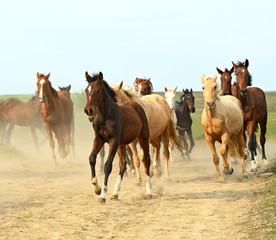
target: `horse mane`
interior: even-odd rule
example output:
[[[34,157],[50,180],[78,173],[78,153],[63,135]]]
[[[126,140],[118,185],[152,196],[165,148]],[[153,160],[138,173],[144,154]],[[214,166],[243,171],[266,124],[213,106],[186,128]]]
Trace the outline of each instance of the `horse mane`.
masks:
[[[107,91],[108,94],[114,102],[117,102],[116,95],[116,93],[109,85],[104,79],[103,82],[104,86]],[[99,74],[95,73],[93,73],[91,77],[90,75],[90,78],[87,80],[89,83],[94,82],[98,79]]]
[[[252,76],[249,72],[248,70],[248,82],[247,86],[252,86]],[[245,67],[245,62],[242,62],[238,61],[236,65],[239,67]],[[236,75],[236,71],[235,69],[235,73]]]
[[[124,88],[118,89],[117,87],[113,87],[116,89],[121,90],[120,93],[123,99],[130,98],[131,100],[132,101],[136,101],[134,102],[140,101],[140,97],[131,89],[127,88],[128,89]]]

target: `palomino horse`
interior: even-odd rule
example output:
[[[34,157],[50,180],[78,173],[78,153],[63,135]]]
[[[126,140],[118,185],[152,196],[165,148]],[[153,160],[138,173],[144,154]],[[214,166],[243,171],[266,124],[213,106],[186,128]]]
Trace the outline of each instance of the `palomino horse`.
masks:
[[[140,97],[142,95],[143,96],[152,94],[153,88],[153,86],[150,80],[150,77],[149,79],[137,78],[136,76],[135,85],[134,87],[136,92]]]
[[[45,128],[49,138],[49,143],[51,148],[52,156],[52,160],[54,164],[56,164],[55,145],[53,138],[53,131],[58,142],[58,149],[61,159],[67,157],[70,153],[70,148],[72,131],[73,117],[74,119],[73,110],[73,105],[71,100],[69,94],[65,93],[62,91],[57,91],[53,88],[49,79],[50,73],[47,75],[37,73],[37,88],[39,96],[39,100],[41,103],[41,114]],[[66,150],[65,147],[65,142],[66,144]]]
[[[167,102],[164,98],[159,95],[155,94],[147,95],[140,98],[136,93],[129,89],[122,89],[123,81],[118,85],[120,86],[113,87],[119,104],[130,102],[136,102],[140,104],[144,109],[146,113],[149,124],[150,138],[150,142],[154,149],[155,154],[154,159],[153,165],[157,174],[160,175],[160,135],[162,140],[164,149],[163,154],[165,161],[165,177],[169,177],[168,167],[169,153],[169,149],[168,149],[170,141],[172,145],[175,145],[182,153],[182,146],[177,137],[175,129],[175,124],[171,117],[171,110]],[[136,170],[138,182],[141,182],[141,177],[139,167],[140,164],[139,159],[134,157],[134,165]]]
[[[185,154],[190,161],[190,155],[195,144],[193,139],[192,130],[192,123],[193,121],[190,114],[195,112],[195,98],[193,94],[193,90],[192,89],[188,90],[188,89],[184,90],[183,88],[183,93],[180,99],[180,102],[176,101],[175,107],[175,111],[177,119],[177,127],[178,134],[180,138],[183,143],[186,150]],[[190,141],[190,145],[187,143],[185,134],[186,132],[188,136]]]
[[[266,134],[267,114],[267,109],[266,98],[264,93],[261,89],[256,87],[246,88],[252,84],[252,78],[248,71],[249,62],[246,58],[245,63],[239,62],[236,65],[233,61],[232,63],[235,69],[236,77],[236,85],[234,85],[235,89],[233,95],[238,98],[241,102],[244,114],[244,121],[245,127],[249,136],[249,140],[248,147],[251,154],[251,171],[255,173],[260,165],[255,158],[257,145],[255,133],[259,124],[261,129],[260,136],[260,141],[262,149],[262,159],[265,164],[269,163],[268,162],[265,153],[265,143],[266,139],[265,134]],[[246,143],[246,135],[244,130],[244,140]]]
[[[5,100],[5,109],[8,123],[9,123],[6,135],[6,143],[10,145],[10,141],[12,130],[13,130],[15,125],[26,127],[30,127],[31,133],[36,146],[37,151],[39,149],[38,138],[37,139],[36,129],[38,128],[45,137],[46,134],[43,126],[43,122],[40,114],[40,110],[41,104],[38,99],[38,95],[32,97],[28,102],[24,102],[16,98],[9,98]]]
[[[176,127],[177,118],[176,120],[176,114],[174,110],[175,106],[175,100],[177,87],[176,87],[173,89],[172,89],[165,87],[164,90],[165,90],[165,94],[164,96],[171,110],[171,117],[175,124]],[[173,149],[173,146],[170,145],[169,147],[170,155],[170,160],[173,161],[174,161],[172,153]]]
[[[227,161],[228,150],[231,155],[238,153],[241,160],[242,170],[242,174],[247,178],[244,161],[243,142],[243,114],[240,101],[236,98],[230,95],[224,96],[219,96],[221,91],[218,83],[216,80],[218,76],[210,77],[205,77],[204,75],[201,77],[204,101],[204,109],[202,115],[201,122],[205,135],[206,140],[213,154],[213,161],[216,167],[217,173],[217,178],[220,180],[224,180],[220,172],[219,165],[219,158],[216,152],[215,143],[217,140],[220,144],[221,142],[220,153],[223,159],[224,170],[222,171],[226,174],[233,174],[233,169],[229,165]]]
[[[101,72],[97,75],[97,79],[96,81],[91,78],[87,72],[85,74],[88,85],[85,90],[87,98],[87,103],[84,112],[91,118],[93,118],[93,126],[95,134],[92,151],[89,158],[92,175],[92,183],[95,187],[95,193],[100,195],[98,202],[105,203],[108,182],[108,178],[112,170],[113,160],[117,150],[119,157],[119,165],[120,169],[119,174],[112,197],[112,199],[117,199],[124,173],[126,169],[126,163],[125,156],[126,146],[137,139],[144,153],[142,161],[145,167],[145,173],[147,174],[146,195],[152,197],[150,179],[150,167],[149,144],[149,127],[145,112],[139,104],[135,103],[128,103],[118,106],[116,103],[115,93],[103,79],[103,75]],[[109,154],[104,168],[105,176],[103,190],[99,185],[96,176],[95,167],[97,155],[106,141],[109,145]],[[130,144],[134,156],[137,158],[137,150],[135,144]]]

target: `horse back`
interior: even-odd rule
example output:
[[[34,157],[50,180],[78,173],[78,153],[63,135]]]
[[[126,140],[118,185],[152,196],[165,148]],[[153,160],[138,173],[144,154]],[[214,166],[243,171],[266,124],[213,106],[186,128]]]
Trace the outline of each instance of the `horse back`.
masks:
[[[255,119],[256,123],[259,123],[267,120],[267,106],[265,94],[262,89],[261,89],[257,87],[250,87],[252,88],[248,88],[249,93],[254,104],[255,114]]]

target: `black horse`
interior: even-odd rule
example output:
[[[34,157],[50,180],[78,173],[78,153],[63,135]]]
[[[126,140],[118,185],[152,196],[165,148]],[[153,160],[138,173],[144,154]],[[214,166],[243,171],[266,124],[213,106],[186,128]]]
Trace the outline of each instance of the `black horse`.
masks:
[[[183,94],[180,99],[180,102],[178,101],[175,102],[175,107],[174,109],[176,114],[177,120],[177,128],[179,135],[180,140],[181,140],[186,150],[185,154],[190,161],[190,154],[195,144],[193,139],[191,125],[192,127],[192,119],[190,115],[191,111],[193,114],[195,111],[195,98],[193,95],[193,91],[191,88],[190,92],[188,89],[184,90],[183,88]],[[186,132],[190,140],[190,147],[188,144],[186,140],[185,134]]]

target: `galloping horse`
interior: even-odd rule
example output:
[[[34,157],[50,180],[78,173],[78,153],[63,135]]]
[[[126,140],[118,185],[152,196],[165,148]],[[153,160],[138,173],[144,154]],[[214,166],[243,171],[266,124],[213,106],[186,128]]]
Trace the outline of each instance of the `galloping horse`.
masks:
[[[62,159],[63,158],[67,157],[70,153],[71,136],[72,132],[73,117],[73,105],[69,95],[64,93],[63,91],[57,91],[53,88],[49,79],[50,73],[47,75],[37,73],[37,88],[39,96],[39,100],[41,103],[41,114],[45,128],[49,138],[49,143],[51,148],[52,156],[52,160],[54,164],[56,164],[55,145],[52,132],[54,132],[56,138],[58,142],[59,153]],[[66,144],[66,150],[65,147],[65,142]]]
[[[268,162],[265,153],[265,143],[266,139],[265,134],[266,134],[267,114],[267,109],[266,98],[264,92],[259,88],[255,87],[247,88],[247,87],[252,85],[252,78],[248,71],[249,62],[246,58],[245,63],[239,62],[236,65],[233,61],[232,63],[235,69],[236,79],[236,85],[234,85],[234,90],[233,95],[241,101],[242,106],[244,114],[244,124],[246,129],[249,136],[249,141],[248,145],[251,156],[251,171],[255,173],[260,165],[255,158],[257,145],[255,133],[259,123],[261,130],[260,137],[260,141],[262,149],[262,159],[265,164],[269,163]],[[246,135],[244,130],[244,140],[246,143]]]
[[[224,170],[222,171],[226,174],[233,174],[233,169],[228,165],[227,158],[228,150],[231,156],[237,153],[241,159],[242,173],[247,178],[244,161],[243,142],[243,114],[240,101],[236,98],[230,95],[224,96],[220,96],[220,86],[216,80],[218,76],[210,77],[205,77],[204,74],[201,78],[203,91],[204,103],[204,109],[202,115],[201,122],[205,135],[206,140],[213,154],[213,161],[216,167],[217,173],[217,178],[220,180],[224,180],[220,172],[219,165],[219,158],[216,152],[215,143],[217,140],[220,144],[221,142],[220,153],[223,159]]]
[[[153,86],[150,80],[150,77],[149,79],[137,78],[136,78],[135,82],[135,86],[134,86],[136,93],[140,96],[142,95],[143,96],[152,94],[153,88]]]
[[[164,98],[159,95],[155,94],[147,95],[140,98],[137,94],[130,89],[122,89],[123,81],[119,85],[113,88],[116,93],[116,96],[118,103],[135,102],[139,103],[145,111],[149,124],[150,138],[150,142],[154,149],[155,154],[154,159],[153,165],[157,174],[160,175],[160,135],[162,140],[164,149],[163,154],[165,161],[165,177],[169,177],[168,166],[169,155],[170,155],[168,147],[171,140],[171,144],[176,146],[178,150],[182,152],[182,146],[177,137],[175,129],[175,124],[171,118],[171,111],[169,106],[167,102]],[[134,158],[134,163],[137,175],[138,182],[141,182],[141,177],[139,167],[139,158]]]
[[[137,150],[135,145],[131,143],[137,139],[143,151],[143,157],[142,161],[145,167],[145,172],[147,175],[146,196],[152,197],[150,179],[150,167],[149,144],[149,127],[146,115],[142,107],[135,102],[123,104],[119,106],[116,103],[115,93],[103,79],[103,74],[100,72],[97,76],[96,81],[91,78],[87,72],[85,74],[88,85],[85,90],[87,98],[87,103],[84,110],[87,115],[91,118],[93,118],[93,126],[95,134],[92,151],[89,158],[92,175],[92,183],[95,187],[95,193],[100,195],[98,202],[105,203],[107,190],[108,178],[112,170],[113,160],[117,150],[119,157],[119,163],[120,169],[119,174],[112,197],[112,199],[117,199],[124,173],[126,169],[126,162],[125,157],[126,145],[130,144],[131,149],[135,157],[137,158]],[[95,167],[97,155],[106,141],[109,145],[109,154],[104,168],[105,176],[103,190],[99,185],[96,176]]]
[[[190,155],[195,144],[193,139],[192,130],[192,123],[193,121],[190,114],[191,112],[194,113],[195,111],[195,98],[193,94],[193,90],[192,89],[188,90],[188,89],[184,90],[183,88],[183,93],[180,99],[180,102],[176,101],[175,106],[175,111],[177,119],[177,127],[176,127],[179,134],[179,136],[184,145],[184,147],[186,150],[185,154],[190,161]],[[186,132],[188,136],[190,141],[190,147],[188,144],[186,140],[185,134]]]

